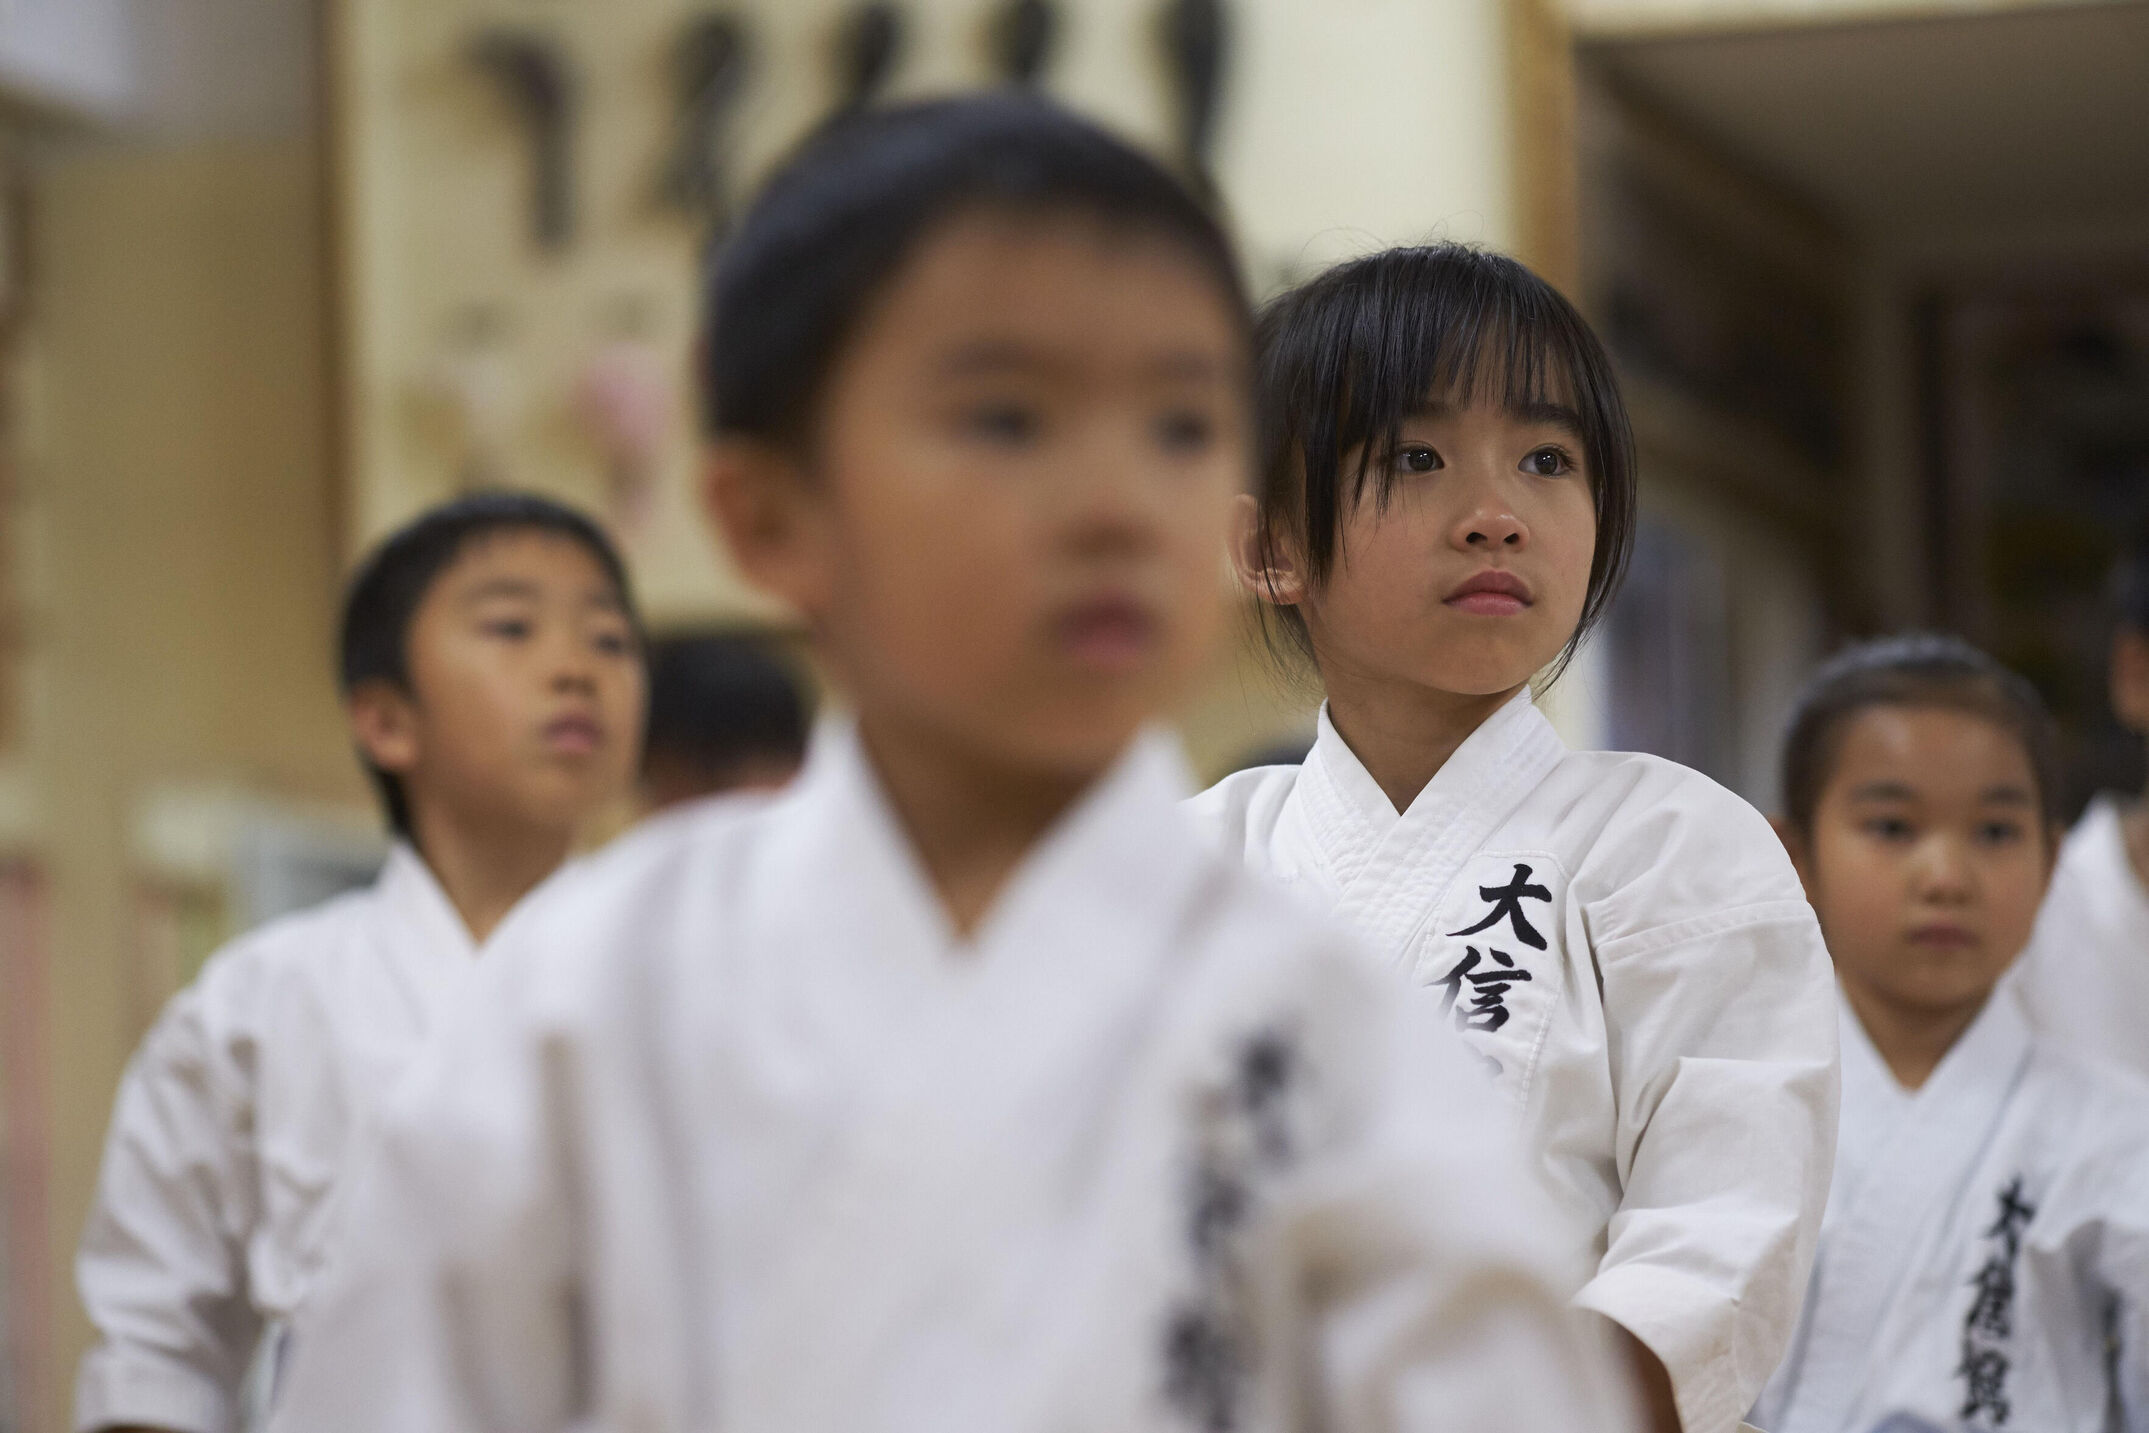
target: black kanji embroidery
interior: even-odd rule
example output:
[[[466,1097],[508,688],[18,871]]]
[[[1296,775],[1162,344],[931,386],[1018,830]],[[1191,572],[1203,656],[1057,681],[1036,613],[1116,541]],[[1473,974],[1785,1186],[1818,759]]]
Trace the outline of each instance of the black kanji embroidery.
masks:
[[[1513,984],[1532,980],[1531,972],[1517,967],[1511,954],[1487,946],[1487,953],[1495,964],[1479,970],[1483,957],[1475,946],[1466,946],[1464,957],[1437,983],[1444,991],[1442,1011],[1453,1015],[1458,1028],[1497,1032],[1511,1018],[1504,997]],[[1473,1000],[1466,1006],[1457,1004],[1465,983],[1471,987]]]
[[[1551,903],[1551,893],[1545,885],[1531,883],[1532,866],[1516,862],[1512,880],[1507,886],[1479,886],[1480,898],[1492,903],[1492,908],[1476,925],[1448,933],[1452,936],[1469,936],[1488,930],[1502,920],[1509,921],[1515,939],[1537,950],[1547,950],[1547,939],[1527,920],[1520,903],[1525,898]]]
[[[1301,1061],[1293,1041],[1276,1031],[1261,1031],[1238,1049],[1228,1085],[1216,1091],[1202,1112],[1196,1134],[1198,1149],[1191,1173],[1185,1228],[1197,1290],[1168,1319],[1163,1341],[1165,1399],[1193,1427],[1205,1433],[1228,1433],[1238,1425],[1244,1388],[1249,1374],[1233,1244],[1255,1209],[1262,1182],[1288,1168],[1296,1148],[1290,1116],[1293,1093],[1301,1077]]]
[[[2011,1366],[2007,1348],[2012,1332],[2012,1311],[2017,1288],[2015,1270],[2024,1230],[2037,1212],[2023,1197],[2023,1178],[2019,1175],[1998,1192],[1998,1216],[1982,1237],[1993,1246],[1970,1282],[1975,1291],[1964,1325],[1961,1361],[1955,1373],[1965,1381],[1965,1398],[1961,1414],[1965,1422],[1992,1429],[2004,1428],[2012,1412],[2006,1386]]]

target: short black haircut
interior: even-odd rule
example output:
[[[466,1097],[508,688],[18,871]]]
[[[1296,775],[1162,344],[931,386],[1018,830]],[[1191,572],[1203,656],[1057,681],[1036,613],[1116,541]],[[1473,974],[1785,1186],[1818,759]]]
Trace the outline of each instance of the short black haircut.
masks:
[[[1160,238],[1181,248],[1215,284],[1235,315],[1251,327],[1244,284],[1230,243],[1212,214],[1159,163],[1094,124],[1040,98],[1004,94],[918,102],[839,118],[813,135],[772,177],[727,243],[717,251],[704,294],[703,419],[710,434],[750,437],[809,451],[826,382],[861,318],[926,235],[971,211],[1074,217]]]
[[[643,762],[645,774],[653,762],[671,760],[711,785],[760,760],[797,764],[805,757],[810,706],[792,671],[762,635],[743,631],[674,633],[653,640],[648,647],[648,706]]]
[[[2144,522],[2135,531],[2132,539],[2114,566],[2111,579],[2111,597],[2116,620],[2122,628],[2149,636],[2149,522]]]
[[[1256,329],[1257,410],[1261,421],[1260,538],[1264,560],[1274,560],[1285,535],[1298,547],[1313,588],[1327,582],[1339,560],[1343,522],[1360,501],[1388,502],[1393,478],[1380,457],[1395,445],[1404,421],[1435,399],[1466,406],[1480,398],[1513,412],[1551,403],[1572,407],[1578,419],[1597,514],[1595,550],[1583,613],[1555,673],[1606,611],[1629,557],[1635,525],[1637,468],[1630,423],[1607,352],[1577,309],[1551,285],[1513,258],[1458,243],[1399,247],[1338,264],[1266,305]],[[1277,611],[1299,652],[1312,656],[1304,620],[1294,608]],[[1260,606],[1265,631],[1270,604]]]
[[[2006,731],[2020,743],[2034,774],[2039,808],[2048,837],[2058,828],[2060,769],[2054,727],[2044,702],[2028,680],[1961,638],[1942,634],[1913,633],[1853,644],[1816,670],[1794,705],[1783,747],[1781,773],[1786,822],[1798,833],[1810,833],[1820,799],[1833,774],[1845,729],[1858,714],[1875,707],[1946,709],[1981,717]]]
[[[435,582],[473,542],[504,532],[531,531],[564,537],[585,548],[610,580],[630,621],[636,621],[631,585],[624,563],[610,539],[591,518],[571,507],[543,497],[517,492],[486,490],[434,506],[383,540],[363,561],[347,586],[339,626],[338,689],[347,698],[363,684],[380,680],[409,693],[409,637],[415,616]],[[397,836],[412,837],[409,803],[397,779],[360,756],[379,794],[389,826]]]

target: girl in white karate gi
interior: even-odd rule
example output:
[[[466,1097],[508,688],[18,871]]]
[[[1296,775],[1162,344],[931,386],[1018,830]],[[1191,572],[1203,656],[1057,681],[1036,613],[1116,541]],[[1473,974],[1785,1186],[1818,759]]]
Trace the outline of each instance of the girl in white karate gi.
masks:
[[[331,1245],[336,1193],[370,1118],[487,950],[600,811],[626,793],[636,761],[643,707],[639,638],[624,567],[608,539],[583,515],[541,498],[500,492],[436,507],[387,539],[354,576],[343,610],[339,667],[354,740],[379,789],[395,842],[375,883],[249,933],[218,953],[162,1013],[124,1074],[77,1260],[80,1297],[99,1338],[78,1371],[75,1426],[222,1433],[237,1425],[242,1378],[266,1328],[282,1328],[302,1304]]]
[[[1008,97],[930,103],[839,121],[780,172],[721,254],[706,344],[713,510],[742,568],[804,615],[852,713],[823,725],[798,784],[776,801],[739,798],[655,822],[556,887],[398,1107],[350,1207],[340,1268],[304,1323],[280,1426],[294,1433],[483,1433],[487,1430],[786,1433],[1620,1428],[1625,1409],[1595,1386],[1542,1254],[1551,1221],[1495,1128],[1439,1096],[1460,1074],[1412,1039],[1378,969],[1203,844],[1177,809],[1187,787],[1172,742],[1146,726],[1200,666],[1221,617],[1213,554],[1248,471],[1248,322],[1232,255],[1211,217],[1152,160],[1048,104]]]
[[[2054,740],[2039,698],[2023,679],[1957,639],[1909,636],[1851,649],[1822,669],[1801,700],[1785,743],[1783,831],[1826,931],[1842,990],[1843,1104],[1840,1152],[1810,1290],[1793,1347],[1753,1414],[1772,1433],[1999,1433],[2138,1433],[2149,1428],[2149,1086],[2030,1033],[2013,1001],[1993,996],[1996,982],[2028,938],[2051,868],[2056,837]]]
[[[1491,1082],[1444,1092],[1515,1111],[1544,1180],[1589,1236],[1592,1272],[1576,1301],[1615,1323],[1651,1389],[1659,1427],[1727,1433],[1778,1362],[1795,1319],[1825,1194],[1835,1130],[1836,1036],[1826,953],[1793,871],[1761,815],[1701,775],[1653,756],[1568,751],[1533,702],[1531,680],[1557,670],[1610,601],[1634,526],[1635,472],[1628,423],[1606,356],[1580,316],[1555,290],[1513,260],[1455,245],[1393,250],[1341,265],[1272,303],[1259,325],[1258,380],[1265,441],[1259,495],[1241,500],[1233,557],[1270,623],[1316,666],[1328,697],[1306,762],[1237,773],[1197,799],[1195,810],[1249,866],[1347,918],[1418,990]]]

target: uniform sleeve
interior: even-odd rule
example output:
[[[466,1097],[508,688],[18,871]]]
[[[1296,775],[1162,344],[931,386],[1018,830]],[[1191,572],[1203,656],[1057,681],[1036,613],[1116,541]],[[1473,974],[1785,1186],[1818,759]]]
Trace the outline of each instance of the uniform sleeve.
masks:
[[[273,1422],[275,1433],[526,1433],[566,1428],[577,1413],[580,1356],[555,1038],[488,989],[456,1010],[385,1110],[376,1143],[358,1159],[322,1280],[295,1322],[291,1358]]]
[[[1603,997],[1617,1118],[1615,1157],[1623,1195],[1607,1226],[1605,1256],[1576,1301],[1616,1321],[1648,1346],[1670,1373],[1686,1433],[1729,1433],[1784,1355],[1803,1299],[1834,1160],[1840,1075],[1832,968],[1816,921],[1782,849],[1757,812],[1713,786],[1701,808],[1669,813],[1671,830],[1631,842],[1650,861],[1588,915]]]
[[[2110,1365],[2113,1379],[2112,1405],[2118,1416],[2112,1427],[2125,1433],[2149,1433],[2149,1139],[2142,1134],[2141,1087],[2129,1081],[2129,1106],[2117,1121],[2132,1131],[2131,1137],[2119,1143],[2102,1167],[2074,1171],[2083,1187],[2096,1191],[2096,1201],[2106,1212],[2087,1251],[2095,1266],[2092,1282],[2109,1302]]]
[[[1634,1427],[1634,1397],[1596,1326],[1568,1306],[1575,1279],[1558,1261],[1579,1242],[1525,1172],[1512,1130],[1490,1112],[1479,1073],[1464,1064],[1451,1037],[1418,1017],[1424,1008],[1399,987],[1354,1043],[1374,1058],[1340,1140],[1309,1163],[1277,1214],[1257,1280],[1271,1342],[1288,1342],[1295,1356],[1276,1361],[1294,1386],[1271,1394],[1270,1402],[1290,1411],[1276,1426],[1318,1427],[1353,1433],[1467,1428],[1482,1433],[1550,1433],[1550,1429],[1626,1433]]]
[[[235,1425],[237,1392],[263,1326],[248,1297],[246,1244],[257,1214],[252,1087],[254,1043],[246,1029],[244,966],[213,967],[171,1001],[122,1077],[106,1142],[99,1181],[77,1251],[78,1290],[98,1338],[78,1369],[75,1425],[82,1430],[141,1424],[188,1433],[221,1433]]]

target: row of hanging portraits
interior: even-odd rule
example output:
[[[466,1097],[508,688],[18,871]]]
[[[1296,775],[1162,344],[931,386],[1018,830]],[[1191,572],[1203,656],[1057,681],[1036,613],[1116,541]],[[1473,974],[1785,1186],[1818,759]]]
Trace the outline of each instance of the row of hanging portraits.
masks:
[[[731,220],[736,193],[730,153],[740,104],[757,78],[755,24],[745,12],[720,11],[688,20],[674,42],[671,64],[676,117],[674,133],[656,171],[654,198],[720,236]],[[532,174],[529,225],[532,240],[544,252],[562,252],[576,241],[573,159],[578,90],[575,56],[556,39],[535,28],[496,26],[477,32],[466,49],[467,61],[495,84],[517,115],[531,148]],[[1231,22],[1223,0],[1164,0],[1155,13],[1155,39],[1172,94],[1178,156],[1187,175],[1204,193],[1214,192],[1210,160]],[[837,95],[830,119],[863,109],[884,95],[901,62],[910,28],[903,7],[885,0],[867,0],[850,8],[832,35],[828,58]],[[1007,84],[1031,89],[1045,82],[1070,16],[1055,0],[1008,0],[991,11],[980,37],[994,72]]]

